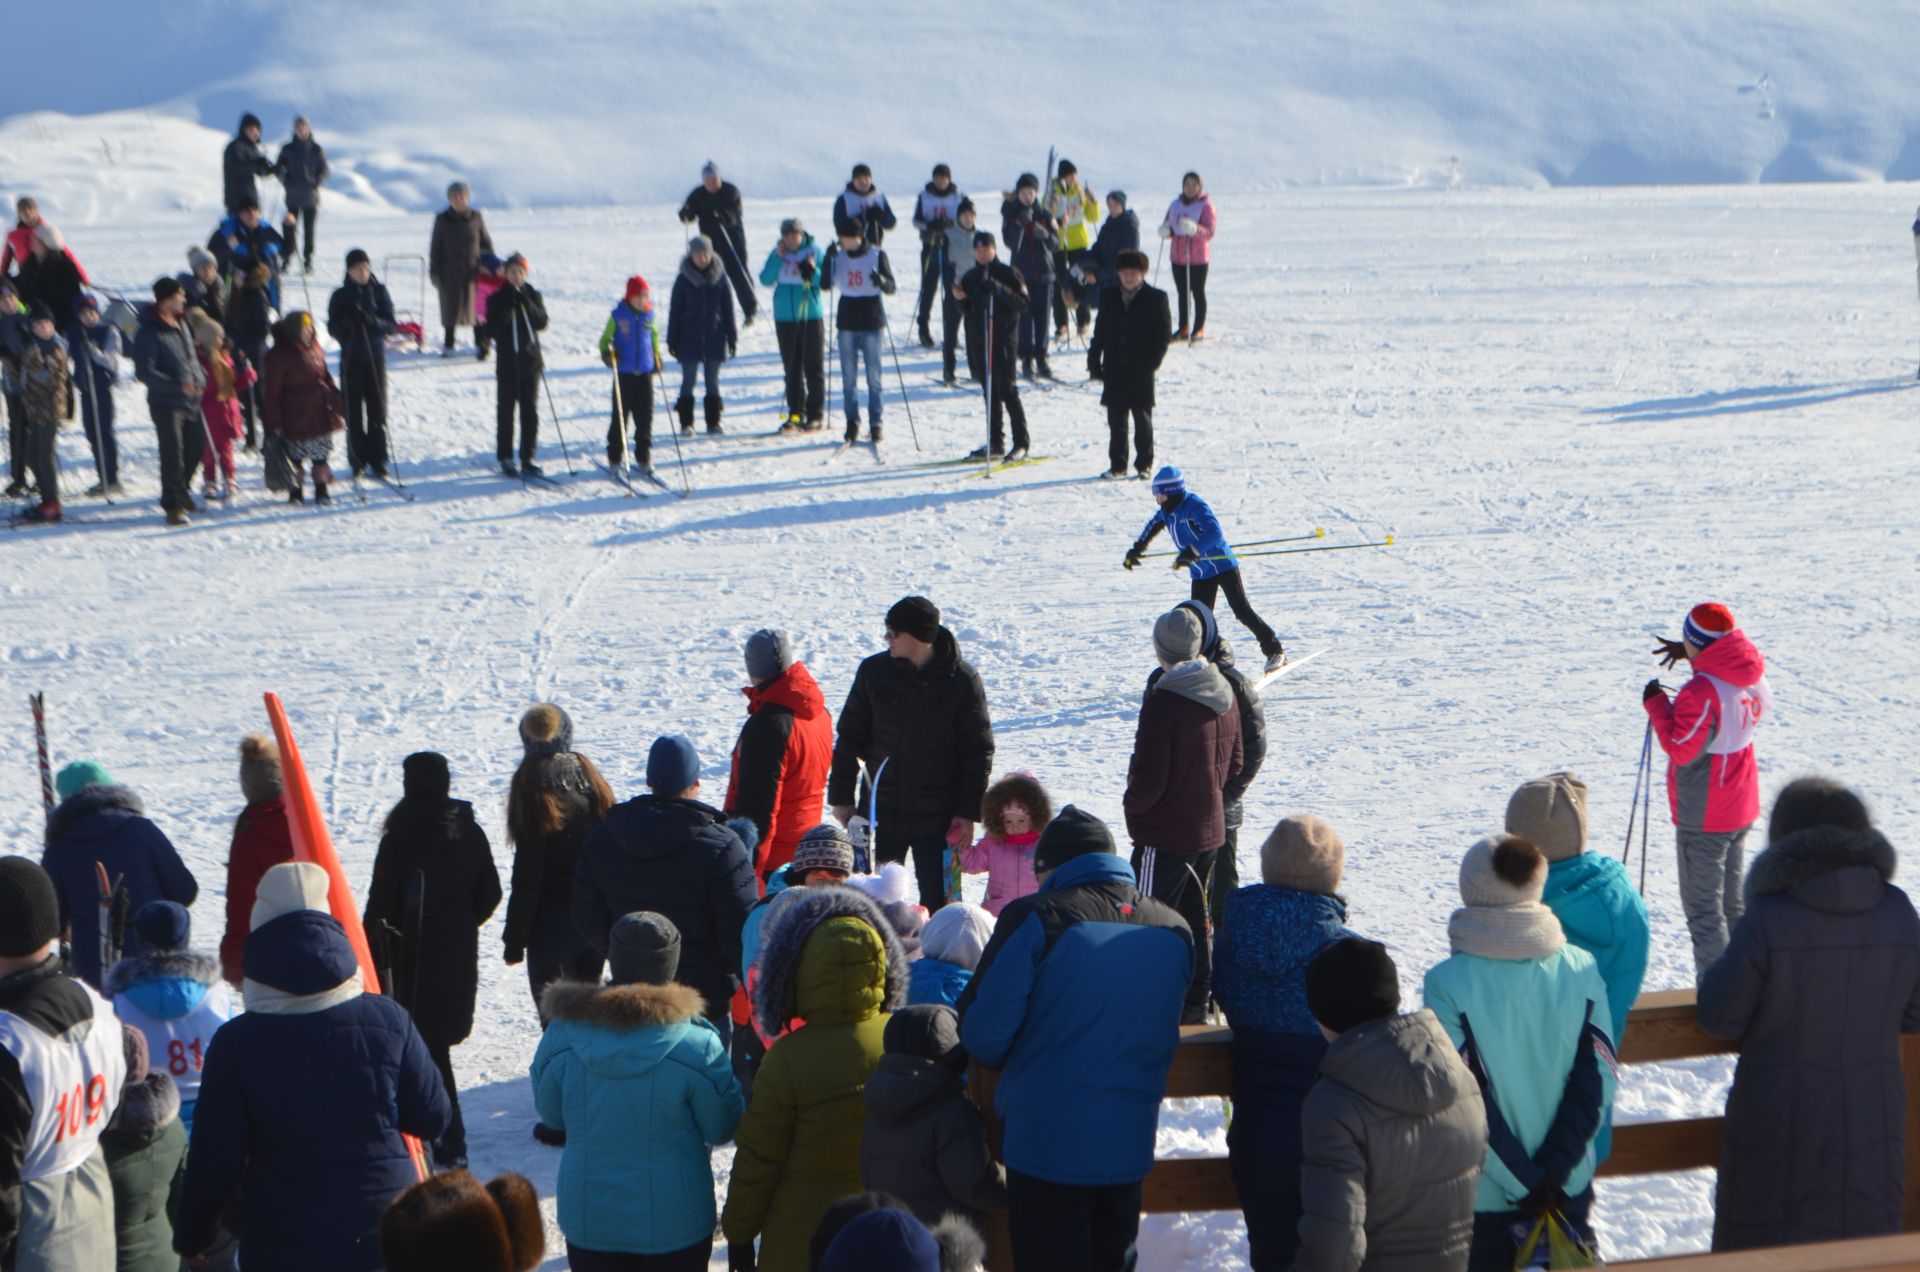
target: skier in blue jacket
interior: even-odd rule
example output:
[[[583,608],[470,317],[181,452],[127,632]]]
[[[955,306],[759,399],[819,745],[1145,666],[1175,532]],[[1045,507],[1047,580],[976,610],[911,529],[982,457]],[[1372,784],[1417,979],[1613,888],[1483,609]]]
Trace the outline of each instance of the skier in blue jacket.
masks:
[[[1222,591],[1235,617],[1255,636],[1265,660],[1265,670],[1273,671],[1285,663],[1284,647],[1274,632],[1252,607],[1246,593],[1240,566],[1213,511],[1203,499],[1187,490],[1181,470],[1170,466],[1161,468],[1152,478],[1152,492],[1159,507],[1125,556],[1123,564],[1129,571],[1140,565],[1149,544],[1162,528],[1167,529],[1178,551],[1172,568],[1190,570],[1191,597],[1212,609]]]

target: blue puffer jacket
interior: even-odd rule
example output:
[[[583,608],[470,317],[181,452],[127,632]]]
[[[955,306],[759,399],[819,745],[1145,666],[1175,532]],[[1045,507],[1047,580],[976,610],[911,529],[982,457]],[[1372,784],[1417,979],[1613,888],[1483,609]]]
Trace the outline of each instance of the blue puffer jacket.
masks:
[[[716,255],[705,270],[696,269],[690,258],[683,259],[672,290],[666,337],[670,356],[680,362],[717,362],[730,358],[737,341],[733,293],[721,263]]]
[[[92,785],[81,789],[58,806],[49,820],[43,866],[56,884],[62,925],[71,924],[72,968],[97,989],[102,979],[99,940],[99,890],[95,863],[103,864],[110,879],[120,878],[129,893],[129,916],[151,901],[167,900],[190,906],[197,896],[198,884],[163,831],[145,817],[142,802],[132,790],[122,786]],[[144,951],[130,923],[124,933],[122,956],[136,956]]]
[[[208,1049],[191,1141],[185,1193],[175,1231],[175,1250],[191,1256],[211,1246],[221,1214],[237,1198],[243,1219],[239,1252],[243,1265],[285,1272],[361,1272],[382,1267],[377,1222],[395,1196],[417,1180],[403,1134],[434,1140],[448,1128],[452,1112],[439,1073],[405,1009],[389,998],[360,993],[356,958],[338,921],[316,910],[296,910],[264,923],[248,936],[244,953],[248,1011],[220,1028]]]
[[[1184,920],[1169,907],[1140,895],[1129,863],[1112,853],[1093,852],[1069,859],[1049,876],[1039,891],[1007,905],[959,1006],[962,1041],[973,1058],[1002,1072],[994,1100],[1005,1129],[1003,1158],[1008,1167],[1050,1182],[1082,1186],[1120,1185],[1141,1181],[1152,1167],[1160,1105],[1179,1038],[1179,1018],[1192,971],[1193,939]]]
[[[1213,993],[1236,1032],[1251,1029],[1319,1038],[1319,1028],[1307,1006],[1304,979],[1307,966],[1324,945],[1354,934],[1345,927],[1346,907],[1341,898],[1262,884],[1243,887],[1230,896],[1215,939]]]
[[[796,885],[789,882],[788,867],[781,867],[767,877],[765,895],[753,904],[743,924],[741,938],[742,951],[741,964],[741,982],[745,984],[750,971],[759,956],[762,935],[770,906],[778,895]]]
[[[687,986],[634,984],[600,987],[558,982],[547,989],[542,1006],[549,1023],[530,1067],[538,1113],[547,1125],[568,1131],[557,1187],[558,1221],[569,1242],[595,1251],[661,1256],[711,1238],[717,1216],[708,1148],[731,1140],[745,1104],[720,1035],[703,1019],[700,995]]]
[[[924,956],[909,965],[908,1005],[934,1004],[952,1006],[956,1005],[974,973],[967,968],[928,956]]]
[[[656,355],[661,341],[656,326],[657,311],[650,306],[642,312],[624,300],[613,308],[607,325],[610,345],[616,356],[616,366],[619,372],[626,374],[650,375],[660,368]]]
[[[1550,863],[1542,900],[1559,919],[1568,941],[1592,954],[1607,988],[1611,1030],[1617,1048],[1623,1035],[1628,1015],[1639,996],[1648,965],[1650,940],[1648,911],[1621,862],[1603,854],[1584,853],[1573,858]]]
[[[1187,492],[1154,513],[1142,531],[1139,542],[1143,544],[1165,526],[1176,549],[1194,548],[1199,558],[1189,566],[1190,577],[1197,579],[1219,575],[1239,568],[1239,561],[1232,553],[1223,530],[1208,504],[1196,494]]]

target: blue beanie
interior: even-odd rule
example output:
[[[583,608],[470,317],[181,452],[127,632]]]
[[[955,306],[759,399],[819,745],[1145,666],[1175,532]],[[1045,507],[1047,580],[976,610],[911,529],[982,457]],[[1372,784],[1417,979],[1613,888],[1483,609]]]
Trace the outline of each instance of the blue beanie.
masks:
[[[647,784],[657,793],[675,795],[694,786],[699,779],[700,761],[691,741],[683,735],[665,735],[655,740],[650,749],[646,774]]]
[[[61,769],[55,779],[56,792],[61,800],[70,798],[84,788],[95,785],[113,785],[113,779],[106,769],[96,761],[73,761]]]
[[[191,932],[189,911],[183,906],[168,900],[156,900],[141,907],[134,915],[132,925],[142,944],[149,951],[168,951],[181,949],[187,946]]]
[[[1177,467],[1164,466],[1153,477],[1151,487],[1153,494],[1183,494],[1186,489],[1183,473]]]
[[[850,1272],[873,1268],[885,1268],[892,1272],[941,1272],[940,1247],[924,1224],[912,1214],[890,1208],[871,1211],[849,1222],[827,1247],[819,1265],[820,1272]]]

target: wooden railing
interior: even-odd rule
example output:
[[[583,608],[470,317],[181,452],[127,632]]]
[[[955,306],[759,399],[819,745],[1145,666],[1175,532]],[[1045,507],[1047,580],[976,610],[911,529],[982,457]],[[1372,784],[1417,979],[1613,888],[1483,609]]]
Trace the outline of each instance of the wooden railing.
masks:
[[[1724,1118],[1718,1117],[1615,1124],[1611,1155],[1598,1171],[1602,1178],[1667,1173],[1718,1165]],[[1617,1057],[1625,1066],[1668,1062],[1736,1052],[1738,1045],[1710,1037],[1699,1028],[1693,990],[1654,992],[1642,995],[1632,1011]],[[1158,1159],[1143,1184],[1142,1207],[1144,1213],[1192,1212],[1241,1208],[1225,1156]],[[1220,1097],[1232,1093],[1231,1030],[1223,1026],[1185,1026],[1168,1078],[1166,1098]],[[1907,1079],[1906,1132],[1906,1230],[1920,1232],[1920,1034],[1901,1039],[1901,1060]],[[1702,1268],[1872,1268],[1898,1266],[1898,1262],[1802,1263],[1803,1249],[1795,1249],[1793,1261],[1696,1265]],[[998,1126],[992,1110],[996,1074],[975,1065],[971,1074],[970,1095],[986,1116],[998,1152]],[[1011,1268],[1005,1254],[1004,1225],[990,1225],[991,1269]],[[1920,1238],[1901,1248],[1914,1267],[1920,1267]],[[1882,1245],[1846,1242],[1834,1250]],[[1870,1251],[1860,1257],[1879,1258],[1881,1254]]]

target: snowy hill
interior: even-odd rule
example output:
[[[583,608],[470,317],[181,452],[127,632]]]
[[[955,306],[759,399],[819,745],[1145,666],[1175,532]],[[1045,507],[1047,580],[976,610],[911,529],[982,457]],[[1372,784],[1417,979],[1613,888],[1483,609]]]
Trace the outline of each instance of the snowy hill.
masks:
[[[952,162],[963,187],[1006,186],[1056,144],[1085,167],[1096,188],[1170,193],[1183,169],[1198,167],[1223,194],[1329,184],[1651,184],[1920,178],[1920,101],[1910,93],[1909,51],[1920,43],[1920,8],[1864,2],[1814,5],[1746,0],[1559,5],[1431,0],[1192,0],[1177,6],[1093,2],[1067,6],[785,3],[576,0],[568,5],[476,0],[454,8],[389,0],[342,0],[322,6],[226,0],[102,0],[86,12],[86,73],[65,57],[19,58],[0,89],[0,119],[31,112],[152,111],[155,134],[121,138],[128,158],[174,179],[147,183],[159,211],[218,198],[217,148],[244,109],[264,117],[269,143],[285,138],[294,112],[310,115],[350,191],[416,211],[436,202],[448,178],[467,177],[485,205],[554,206],[675,199],[710,155],[741,181],[751,198],[830,190],[854,160],[867,160],[896,195],[912,191],[936,158]],[[45,189],[69,175],[53,156],[21,150],[22,127],[72,135],[63,159],[114,182],[92,123],[43,119],[0,127],[0,184]],[[38,4],[8,17],[13,48],[69,48],[80,33],[71,10]],[[69,222],[114,214],[121,205],[104,196],[55,208]],[[188,135],[173,119],[213,130]]]

